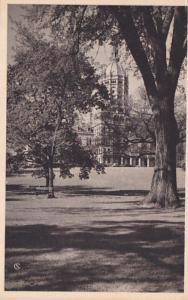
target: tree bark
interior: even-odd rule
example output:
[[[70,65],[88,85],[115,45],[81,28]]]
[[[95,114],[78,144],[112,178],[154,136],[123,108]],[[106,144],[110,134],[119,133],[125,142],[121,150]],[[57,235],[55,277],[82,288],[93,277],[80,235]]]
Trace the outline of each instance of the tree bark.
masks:
[[[49,179],[48,194],[48,198],[55,198],[54,192],[54,188],[53,184],[54,178],[53,167],[52,164],[49,168]]]
[[[178,139],[178,135],[177,124],[174,116],[173,105],[173,99],[169,98],[160,99],[159,98],[157,102],[159,103],[158,107],[154,113],[156,144],[155,165],[154,174],[152,180],[151,188],[150,192],[146,198],[145,203],[149,204],[149,203],[157,207],[163,207],[167,208],[170,207],[174,208],[179,206],[179,200],[177,191],[176,170],[176,147]]]
[[[46,178],[46,187],[49,187],[49,175],[46,175],[45,180]]]

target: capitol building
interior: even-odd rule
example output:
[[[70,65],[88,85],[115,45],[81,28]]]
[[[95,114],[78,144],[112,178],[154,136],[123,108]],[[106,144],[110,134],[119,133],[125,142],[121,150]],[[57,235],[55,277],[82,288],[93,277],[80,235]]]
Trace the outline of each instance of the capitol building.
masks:
[[[78,134],[80,142],[83,147],[90,149],[95,153],[97,160],[107,166],[143,166],[147,167],[154,166],[154,154],[145,154],[139,149],[143,148],[141,144],[128,145],[126,142],[125,121],[126,123],[126,110],[128,102],[128,77],[120,63],[116,53],[115,52],[111,62],[107,67],[101,80],[105,85],[108,91],[110,98],[108,107],[102,110],[102,109],[93,108],[91,112],[86,115],[80,113],[76,122],[76,130]],[[151,144],[146,146],[151,148]],[[149,153],[153,151],[145,151]]]

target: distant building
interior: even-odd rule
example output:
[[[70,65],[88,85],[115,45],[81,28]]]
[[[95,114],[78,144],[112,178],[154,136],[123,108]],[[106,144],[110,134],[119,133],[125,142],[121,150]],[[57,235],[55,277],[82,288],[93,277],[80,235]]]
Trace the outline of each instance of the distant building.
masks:
[[[92,150],[96,155],[98,161],[108,166],[146,166],[144,167],[154,166],[154,156],[149,154],[145,155],[143,153],[143,146],[139,144],[133,145],[126,147],[124,140],[124,133],[123,129],[126,121],[125,115],[125,111],[128,101],[128,78],[118,59],[117,55],[115,52],[111,63],[107,67],[104,75],[102,81],[106,86],[110,95],[110,108],[105,110],[98,109],[94,108],[91,112],[86,115],[80,114],[76,123],[76,128],[82,145],[87,148]],[[152,146],[148,145],[146,146],[150,148]],[[144,152],[149,153],[149,150]]]

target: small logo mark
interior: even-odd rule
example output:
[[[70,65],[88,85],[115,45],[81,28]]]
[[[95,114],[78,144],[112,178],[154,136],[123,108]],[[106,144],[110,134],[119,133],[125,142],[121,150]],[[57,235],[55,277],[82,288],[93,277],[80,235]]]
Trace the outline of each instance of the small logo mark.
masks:
[[[21,269],[21,267],[20,263],[15,263],[14,265],[14,269],[17,271]]]

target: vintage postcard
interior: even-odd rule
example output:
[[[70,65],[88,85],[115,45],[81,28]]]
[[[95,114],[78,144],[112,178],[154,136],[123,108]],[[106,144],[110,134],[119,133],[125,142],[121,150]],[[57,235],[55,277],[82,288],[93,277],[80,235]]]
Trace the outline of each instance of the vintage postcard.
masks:
[[[1,299],[92,299],[100,297],[111,299],[155,298],[182,299],[187,298],[187,256],[186,167],[187,55],[187,2],[161,1],[82,1],[4,1],[0,3],[1,59],[1,202]]]

